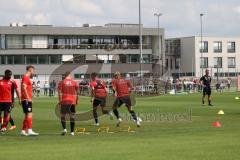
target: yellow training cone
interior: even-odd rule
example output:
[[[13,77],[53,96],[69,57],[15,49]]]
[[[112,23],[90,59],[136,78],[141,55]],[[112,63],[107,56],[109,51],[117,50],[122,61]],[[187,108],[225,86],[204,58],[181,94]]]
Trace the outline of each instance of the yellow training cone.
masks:
[[[235,97],[236,100],[239,100],[240,98],[239,97]]]
[[[218,115],[224,115],[224,111],[222,110],[221,109],[218,113]]]

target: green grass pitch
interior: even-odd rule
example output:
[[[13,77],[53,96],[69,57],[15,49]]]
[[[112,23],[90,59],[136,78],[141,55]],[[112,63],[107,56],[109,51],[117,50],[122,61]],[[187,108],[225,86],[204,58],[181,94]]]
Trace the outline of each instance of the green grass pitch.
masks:
[[[86,160],[90,159],[97,160],[121,160],[125,159],[148,160],[222,160],[239,160],[240,156],[239,152],[240,148],[240,100],[234,100],[238,93],[214,93],[213,100],[214,108],[206,107],[201,107],[201,94],[171,96],[145,97],[138,97],[135,111],[140,113],[145,121],[142,124],[141,128],[136,128],[135,124],[131,121],[123,122],[132,127],[135,133],[119,132],[119,129],[115,127],[115,120],[111,120],[106,116],[100,117],[100,123],[105,126],[109,126],[114,133],[97,133],[98,127],[93,126],[93,120],[86,122],[77,122],[75,127],[82,127],[86,128],[90,135],[77,134],[73,137],[69,135],[64,137],[60,136],[62,129],[59,121],[55,115],[54,110],[58,98],[35,98],[33,109],[34,116],[33,123],[33,129],[41,135],[37,137],[23,137],[19,136],[23,116],[21,107],[15,106],[12,116],[17,124],[17,129],[13,131],[9,131],[4,135],[0,135],[0,160],[68,160],[79,159]],[[91,109],[91,105],[88,97],[81,97],[77,110],[79,112],[87,111]],[[211,126],[214,121],[220,121],[223,127],[219,128]],[[180,117],[180,119],[171,119],[171,115],[186,115],[190,116],[192,113],[191,117]],[[218,110],[223,110],[226,115],[217,115]],[[122,105],[120,112],[125,113],[127,109]],[[155,117],[160,115],[164,116],[161,119]]]

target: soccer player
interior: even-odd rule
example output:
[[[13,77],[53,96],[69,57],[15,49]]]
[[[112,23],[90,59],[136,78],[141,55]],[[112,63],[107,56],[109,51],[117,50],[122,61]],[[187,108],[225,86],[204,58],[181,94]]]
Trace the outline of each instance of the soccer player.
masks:
[[[18,98],[20,99],[20,95],[17,89],[18,88],[16,82],[13,80],[11,80],[12,72],[10,70],[6,70],[5,73],[5,74],[2,80],[0,80],[0,116],[4,111],[4,118],[3,123],[1,127],[1,132],[5,132],[6,130],[6,128],[10,118],[10,114],[13,104],[13,98],[14,90],[16,93]],[[19,101],[20,103],[20,100]]]
[[[66,72],[64,76],[64,78],[58,85],[58,90],[59,102],[61,106],[61,122],[63,129],[62,135],[66,135],[67,131],[66,126],[66,115],[69,114],[70,116],[70,123],[71,135],[74,136],[75,118],[75,107],[78,103],[79,87],[78,83],[71,78],[70,72]]]
[[[130,95],[132,89],[133,91],[133,88],[132,83],[128,80],[124,79],[119,72],[116,72],[115,74],[115,78],[112,82],[112,86],[116,97],[115,101],[113,105],[113,113],[114,113],[118,120],[117,126],[119,126],[122,121],[122,120],[119,115],[119,113],[117,109],[119,107],[123,104],[125,104],[134,121],[137,125],[137,127],[140,127],[140,118],[138,117],[137,116],[133,109],[131,102]]]
[[[97,78],[97,73],[92,73],[91,75],[91,79],[92,81],[90,82],[91,96],[91,101],[93,104],[93,114],[95,121],[95,125],[98,126],[99,126],[98,116],[97,111],[97,107],[100,106],[103,114],[107,114],[111,116],[112,119],[112,113],[105,109],[106,105],[107,89],[105,83],[101,80]]]
[[[39,134],[34,132],[32,129],[32,97],[33,99],[32,92],[32,85],[31,78],[33,77],[35,70],[34,66],[29,65],[29,66],[26,67],[26,73],[22,76],[21,85],[21,98],[22,108],[25,115],[25,117],[23,121],[22,131],[21,131],[20,135],[25,136],[38,136]]]
[[[206,104],[205,103],[205,97],[207,94],[208,98],[208,104],[209,106],[213,106],[211,103],[211,80],[212,80],[209,74],[209,70],[207,68],[205,71],[205,75],[200,78],[200,81],[203,87],[203,92],[202,101],[202,105]]]

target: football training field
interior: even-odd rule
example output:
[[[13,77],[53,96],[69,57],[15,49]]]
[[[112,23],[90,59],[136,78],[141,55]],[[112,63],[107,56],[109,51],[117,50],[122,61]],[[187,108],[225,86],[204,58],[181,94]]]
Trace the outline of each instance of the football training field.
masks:
[[[86,128],[86,132],[90,132],[90,134],[77,134],[73,137],[68,134],[64,137],[60,135],[62,129],[60,123],[55,114],[55,106],[57,102],[57,98],[35,98],[33,109],[34,116],[33,121],[33,129],[41,135],[37,137],[23,137],[19,136],[23,115],[21,107],[16,106],[13,111],[13,117],[17,125],[17,129],[13,131],[7,131],[5,135],[0,135],[0,160],[70,160],[79,159],[86,160],[90,159],[99,160],[121,160],[125,159],[138,160],[149,160],[149,159],[162,160],[239,160],[240,156],[239,152],[240,148],[240,100],[234,100],[238,93],[215,93],[213,96],[213,103],[216,107],[201,106],[200,94],[170,96],[146,97],[138,97],[135,111],[139,113],[143,120],[141,128],[136,128],[134,123],[131,120],[123,122],[121,132],[119,128],[115,127],[116,120],[110,120],[108,116],[102,116],[100,119],[100,125],[110,127],[110,131],[115,133],[97,133],[98,127],[93,126],[93,120],[86,122],[76,122],[76,128]],[[91,109],[90,99],[82,96],[77,111],[82,112],[87,111]],[[222,127],[213,127],[212,123],[217,121],[221,122]],[[127,109],[122,105],[120,112],[125,113]],[[223,110],[225,114],[221,116],[217,114],[219,110]],[[126,132],[129,125],[134,132]],[[127,119],[124,113],[124,119]],[[124,128],[125,124],[128,127]]]

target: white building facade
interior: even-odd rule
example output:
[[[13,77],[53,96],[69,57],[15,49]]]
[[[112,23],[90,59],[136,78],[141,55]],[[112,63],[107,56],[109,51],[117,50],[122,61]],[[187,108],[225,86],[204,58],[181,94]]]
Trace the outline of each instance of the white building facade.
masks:
[[[193,36],[195,37],[188,37],[169,39],[166,40],[166,67],[168,71],[168,76],[179,77],[201,77],[204,73],[205,69],[209,69],[212,77],[226,78],[227,77],[236,78],[240,71],[240,38],[213,37],[203,37],[199,37]]]

